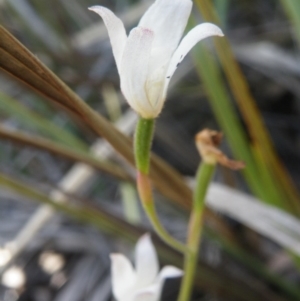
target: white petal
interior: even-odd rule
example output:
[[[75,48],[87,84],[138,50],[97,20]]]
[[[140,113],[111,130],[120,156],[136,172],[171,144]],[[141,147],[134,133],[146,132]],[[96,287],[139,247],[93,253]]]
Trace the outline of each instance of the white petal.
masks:
[[[113,53],[116,63],[118,70],[120,70],[120,63],[125,45],[127,37],[125,28],[123,22],[110,10],[104,7],[100,6],[91,6],[93,7],[89,7],[89,10],[93,11],[100,15],[100,16],[103,20],[108,31]]]
[[[170,266],[165,266],[160,272],[158,276],[159,281],[161,281],[167,278],[172,278],[181,277],[183,275],[183,271],[182,270],[177,268],[178,267]]]
[[[144,234],[139,240],[136,246],[136,255],[135,253],[136,260],[137,282],[137,287],[141,288],[152,284],[156,278],[158,274],[159,269],[159,265],[157,255],[149,234]]]
[[[148,99],[151,104],[154,108],[157,116],[162,109],[166,94],[164,89],[165,85],[167,69],[172,55],[177,47],[186,26],[192,7],[192,0],[156,0],[154,4],[148,9],[140,21],[139,26],[150,29],[154,32],[154,40],[153,42],[149,66],[147,86],[146,87]]]
[[[149,69],[149,73],[152,82],[161,83],[165,76],[166,70],[172,55],[177,47],[186,26],[192,7],[192,0],[156,0],[156,2],[149,8],[141,19],[139,25],[140,26],[150,29],[154,32],[154,42],[153,42]],[[162,97],[161,93],[153,92],[157,94],[155,98],[159,99]]]
[[[110,255],[112,266],[111,264],[112,287],[113,293],[116,299],[119,300],[123,298],[134,293],[132,290],[136,281],[136,274],[133,268],[131,263],[124,255],[120,254],[112,254]]]
[[[141,19],[139,25],[140,26],[147,28],[153,31],[155,35],[153,46],[154,49],[159,48],[170,49],[172,53],[176,48],[187,24],[188,18],[191,12],[192,6],[192,0],[156,0],[154,4],[148,9]]]
[[[151,50],[151,46],[153,41],[153,31],[144,28],[138,27],[133,29],[130,33],[126,43],[123,56],[121,62],[120,71],[121,89],[130,106],[144,118],[153,118],[154,110],[147,97],[145,87],[148,74],[148,69]]]
[[[191,29],[182,40],[180,44],[173,55],[167,72],[167,79],[169,83],[169,81],[178,66],[187,54],[198,42],[205,38],[212,36],[223,36],[223,33],[220,28],[213,24],[209,23],[203,23]]]

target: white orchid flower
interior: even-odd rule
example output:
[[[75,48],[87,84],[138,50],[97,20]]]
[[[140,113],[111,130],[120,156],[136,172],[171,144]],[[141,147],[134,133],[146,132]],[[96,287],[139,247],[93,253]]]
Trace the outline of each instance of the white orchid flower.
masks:
[[[117,301],[159,301],[160,296],[164,281],[167,278],[182,276],[183,271],[173,266],[165,266],[159,273],[159,266],[156,252],[149,234],[145,234],[137,242],[135,250],[135,270],[130,261],[122,254],[111,254],[111,259],[112,265],[111,269],[112,275],[112,288],[114,296]]]
[[[195,27],[180,41],[187,23],[192,7],[192,0],[156,0],[154,4],[148,9],[141,19],[137,27],[133,28],[127,37],[123,22],[110,10],[101,6],[95,6],[88,8],[99,14],[102,18],[107,28],[114,56],[120,77],[121,85],[121,89],[130,106],[142,117],[148,119],[157,117],[161,111],[165,100],[167,90],[170,80],[179,64],[195,44],[206,37],[213,36],[224,36],[220,28],[210,23],[203,23]]]

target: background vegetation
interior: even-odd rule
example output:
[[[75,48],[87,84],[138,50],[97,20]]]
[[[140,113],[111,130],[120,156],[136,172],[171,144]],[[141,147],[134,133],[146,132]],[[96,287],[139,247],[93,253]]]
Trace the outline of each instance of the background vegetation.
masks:
[[[125,102],[119,90],[119,80],[106,31],[99,17],[87,10],[88,6],[99,4],[111,8],[125,23],[128,30],[134,26],[151,2],[122,0],[95,2],[88,0],[69,1],[65,0],[0,0],[0,78],[0,182],[1,188],[0,264],[2,268],[1,300],[110,300],[110,290],[108,253],[117,251],[128,253],[139,236],[150,229],[149,225],[140,208],[133,183],[134,176],[131,138],[136,118]],[[185,176],[194,176],[199,160],[193,140],[196,133],[206,127],[223,130],[225,139],[222,149],[233,157],[246,162],[247,168],[241,173],[232,172],[219,168],[214,181],[234,188],[226,195],[224,186],[213,186],[206,215],[206,227],[193,300],[300,300],[299,279],[299,218],[300,213],[299,182],[299,143],[300,9],[298,0],[273,1],[269,0],[195,0],[189,27],[206,20],[220,25],[227,38],[206,41],[195,48],[191,56],[185,59],[174,77],[165,107],[156,125],[151,176],[157,191],[156,197],[161,218],[171,233],[183,241],[191,195]],[[182,264],[181,257],[163,244],[153,235],[163,264]],[[4,279],[13,266],[19,267],[26,277],[25,283],[10,288]],[[237,193],[238,189],[259,199],[244,204],[239,211],[234,203],[235,197],[243,201],[246,197]],[[175,300],[174,282],[166,282],[163,300]],[[57,269],[49,271],[45,267],[47,258],[61,263]],[[17,40],[31,51],[26,50]]]

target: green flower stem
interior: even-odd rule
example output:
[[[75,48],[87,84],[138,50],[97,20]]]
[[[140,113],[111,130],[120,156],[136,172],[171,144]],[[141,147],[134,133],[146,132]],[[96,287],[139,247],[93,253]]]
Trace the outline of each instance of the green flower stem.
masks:
[[[196,185],[194,193],[193,207],[190,218],[188,231],[187,246],[190,251],[185,253],[184,271],[184,275],[181,287],[179,296],[178,301],[186,301],[190,300],[194,279],[197,263],[198,254],[202,231],[203,225],[203,211],[205,204],[205,197],[215,169],[215,165],[204,163],[202,163],[199,168],[197,173],[196,180]]]
[[[155,205],[153,199],[151,184],[149,177],[145,174],[138,172],[137,179],[137,183],[139,195],[144,209],[149,219],[150,220],[155,231],[160,237],[163,241],[175,249],[184,254],[188,250],[185,245],[181,243],[175,239],[168,233],[160,222],[156,212]]]
[[[149,165],[150,159],[150,152],[152,143],[154,128],[155,119],[148,119],[140,118],[136,126],[134,146],[134,150],[136,165],[137,170],[138,170],[143,173],[148,175],[149,174],[150,164]]]
[[[187,252],[186,246],[178,241],[168,234],[168,233],[160,222],[156,212],[153,198],[152,191],[151,183],[149,178],[150,160],[150,151],[153,137],[154,127],[154,119],[148,119],[140,118],[137,124],[136,129],[134,143],[134,149],[137,172],[137,186],[140,198],[144,209],[154,229],[161,239],[169,245],[180,252],[183,253]]]

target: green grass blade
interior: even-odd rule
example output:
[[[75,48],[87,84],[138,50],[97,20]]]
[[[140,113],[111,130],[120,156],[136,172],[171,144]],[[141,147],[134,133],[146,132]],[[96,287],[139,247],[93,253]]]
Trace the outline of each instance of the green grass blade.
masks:
[[[293,25],[294,26],[295,36],[298,42],[299,48],[300,46],[300,1],[298,0],[281,0],[281,3],[289,19]]]
[[[49,49],[54,52],[58,53],[64,51],[66,47],[64,40],[59,37],[52,27],[47,25],[44,21],[36,12],[29,2],[25,0],[24,1],[14,0],[9,0],[11,1],[6,1],[6,5],[18,16],[18,19],[22,21],[23,25],[35,38],[34,40],[38,39],[42,43]]]
[[[75,148],[70,148],[50,140],[33,135],[29,135],[24,133],[20,131],[11,131],[0,125],[0,139],[4,139],[9,140],[17,144],[33,147],[42,150],[58,155],[76,162],[78,161],[89,165],[94,168],[111,175],[121,180],[126,181],[134,182],[133,178],[121,167],[116,164],[105,161],[100,160],[96,158],[90,154],[82,151]]]
[[[269,134],[265,126],[259,111],[250,92],[248,84],[238,64],[235,59],[228,40],[227,40],[226,36],[222,38],[218,37],[214,39],[216,50],[223,68],[233,95],[236,101],[244,120],[252,140],[255,145],[261,149],[263,160],[267,167],[269,180],[273,182],[273,187],[278,193],[274,194],[281,197],[280,202],[296,215],[300,215],[300,199],[299,194],[289,175],[280,161],[275,151]],[[216,24],[220,23],[211,1],[205,0],[195,0],[196,3],[205,20]]]
[[[88,151],[88,146],[81,140],[75,136],[71,133],[60,127],[55,125],[55,124],[42,116],[32,111],[20,103],[16,100],[1,92],[0,93],[0,109],[2,114],[4,113],[17,120],[22,126],[27,127],[36,131],[46,136],[50,137],[54,140],[59,142],[69,147],[84,151]]]
[[[223,83],[219,69],[216,63],[208,50],[202,45],[198,45],[192,53],[195,60],[197,72],[200,76],[210,100],[211,105],[219,123],[225,133],[227,139],[236,158],[243,160],[246,164],[246,168],[242,171],[249,185],[255,194],[260,198],[272,202],[267,190],[261,187],[259,174],[257,165],[249,148],[245,134],[237,117],[237,115],[232,105],[227,91]]]
[[[229,7],[230,1],[231,0],[214,0],[214,5],[215,3],[216,10],[220,18],[220,22],[223,30],[224,29],[226,28],[226,21]]]

